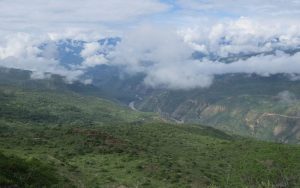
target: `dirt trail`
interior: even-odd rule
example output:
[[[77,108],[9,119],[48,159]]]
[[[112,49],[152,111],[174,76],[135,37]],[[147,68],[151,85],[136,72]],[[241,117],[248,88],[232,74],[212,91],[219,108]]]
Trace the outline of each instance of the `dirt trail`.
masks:
[[[273,113],[263,113],[257,120],[257,124],[259,124],[261,119],[264,117],[271,116],[277,116],[286,118],[295,119],[300,119],[300,117],[298,116],[291,116],[279,114]]]
[[[130,102],[128,106],[133,110],[135,111],[139,111],[135,108],[135,102],[133,101],[131,102]]]
[[[265,113],[259,118],[266,116],[278,116],[287,118],[296,119],[300,119],[300,117],[298,116],[291,116],[278,114],[272,113]]]

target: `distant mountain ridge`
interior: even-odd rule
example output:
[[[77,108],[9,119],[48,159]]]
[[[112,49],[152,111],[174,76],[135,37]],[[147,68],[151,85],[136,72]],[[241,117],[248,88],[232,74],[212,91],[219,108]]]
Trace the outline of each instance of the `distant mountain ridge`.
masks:
[[[256,45],[259,47],[265,45],[268,43],[272,44],[272,47],[269,48],[269,50],[261,51],[255,51],[255,50],[243,52],[235,53],[229,53],[226,55],[220,55],[212,51],[207,52],[203,52],[195,50],[191,58],[199,60],[207,59],[213,61],[218,61],[224,63],[231,63],[240,60],[245,60],[252,57],[258,56],[273,55],[279,51],[290,55],[294,55],[296,53],[300,52],[300,46],[284,46],[278,38],[273,38]],[[84,49],[84,45],[90,43],[90,42],[82,40],[65,39],[54,42],[54,44],[57,48],[58,55],[57,58],[63,65],[70,65],[79,64],[84,61],[80,54],[83,49]],[[94,41],[96,43],[102,46],[110,46],[115,47],[122,41],[122,37],[111,37],[109,38],[105,38]],[[230,43],[229,41],[225,42],[220,41],[220,45],[223,46],[229,45]],[[49,43],[44,43],[40,45],[40,49],[44,49]],[[107,55],[102,50],[97,53]]]
[[[190,90],[170,90],[162,88],[150,88],[143,84],[143,75],[130,76],[125,74],[121,76],[121,70],[107,66],[102,66],[96,71],[92,72],[96,78],[93,84],[86,85],[79,82],[68,84],[64,83],[63,79],[58,76],[45,80],[31,80],[28,72],[16,70],[8,70],[2,69],[0,83],[33,88],[41,89],[46,86],[48,89],[62,91],[72,91],[86,95],[90,95],[102,97],[127,105],[136,110],[150,112],[157,112],[164,118],[179,123],[191,123],[202,124],[215,127],[230,132],[247,136],[252,136],[260,139],[288,143],[299,143],[300,137],[300,118],[295,118],[300,116],[300,81],[293,81],[286,75],[274,75],[270,77],[262,77],[257,75],[231,74],[216,77],[213,85],[208,88],[202,88]]]
[[[82,77],[90,78],[92,82],[88,84],[77,82],[70,84],[63,83],[63,76],[52,76],[48,81],[48,87],[67,88],[80,93],[99,96],[127,105],[131,104],[136,109],[141,111],[158,112],[164,117],[177,122],[200,123],[238,134],[249,136],[253,136],[260,139],[292,143],[299,143],[300,137],[300,119],[291,117],[300,117],[300,82],[296,80],[291,79],[290,75],[280,74],[265,77],[254,74],[228,74],[216,76],[213,84],[208,88],[202,88],[187,90],[171,90],[164,88],[151,88],[144,84],[145,75],[143,73],[135,74],[129,74],[124,71],[122,67],[105,64],[89,68]],[[81,53],[85,46],[89,42],[77,40],[66,39],[58,41],[54,44],[57,48],[57,58],[62,65],[66,67],[81,64],[83,60]],[[234,54],[230,54],[226,57],[222,57],[215,54],[205,54],[198,52],[194,53],[193,58],[198,59],[202,59],[206,58],[213,61],[219,61],[225,63],[229,63],[257,56],[261,56],[275,54],[278,50],[289,55],[293,55],[300,51],[299,47],[288,48],[277,45],[273,45],[277,47],[270,51],[264,52],[254,52]],[[46,87],[42,84],[43,80],[30,81],[30,73],[11,69],[7,71],[9,69],[2,69],[0,82],[7,83],[13,82],[10,78],[14,77],[14,82],[20,85],[30,85],[33,87]],[[117,37],[102,39],[95,42],[104,47],[107,45],[113,48],[123,39]],[[280,93],[286,91],[295,96],[292,103],[285,103],[280,100],[278,96]],[[105,55],[108,51],[104,50],[96,53]],[[271,43],[279,43],[280,41],[274,39]],[[43,44],[40,48],[46,48],[47,44]],[[263,114],[279,114],[277,115],[265,115]]]

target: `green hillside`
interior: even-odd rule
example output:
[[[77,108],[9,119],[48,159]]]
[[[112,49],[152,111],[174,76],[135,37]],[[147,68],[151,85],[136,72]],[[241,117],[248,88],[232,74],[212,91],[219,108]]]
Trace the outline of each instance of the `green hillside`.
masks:
[[[204,124],[210,126],[227,131],[246,136],[252,136],[259,139],[273,141],[288,143],[300,143],[300,82],[291,80],[284,75],[278,75],[270,77],[265,77],[241,75],[225,75],[217,78],[212,86],[208,88],[197,89],[185,91],[156,90],[143,96],[143,100],[136,100],[135,108],[143,111],[158,112],[165,116],[180,122]]]
[[[127,76],[121,79],[118,73],[113,70],[105,69],[97,74],[100,78],[95,80],[95,85],[86,85],[77,82],[70,84],[65,83],[62,77],[54,75],[47,79],[34,80],[30,79],[30,72],[13,69],[8,69],[0,68],[0,84],[3,86],[14,87],[20,89],[39,92],[63,93],[67,94],[71,93],[79,95],[91,96],[104,98],[121,104],[127,107],[130,102],[137,109],[141,111],[158,113],[166,119],[172,120],[178,123],[189,123],[202,124],[236,134],[246,136],[251,136],[258,139],[286,143],[300,143],[300,82],[292,79],[285,75],[275,75],[268,77],[263,77],[255,75],[235,74],[224,75],[216,77],[213,84],[207,88],[200,88],[189,90],[170,90],[149,88],[142,84],[143,75],[138,75],[134,77]]]
[[[57,174],[54,168],[49,165],[49,166],[42,163],[38,159],[32,158],[28,158],[25,160],[15,156],[9,155],[11,156],[6,156],[0,153],[0,183],[1,187],[9,186],[22,187],[44,187],[57,186],[64,185],[68,180],[63,178]]]
[[[20,187],[143,187],[268,187],[299,187],[300,183],[300,150],[299,146],[279,144],[257,141],[223,133],[212,128],[195,125],[178,125],[167,123],[154,114],[136,112],[109,101],[95,97],[79,95],[71,91],[61,92],[57,90],[40,90],[1,85],[0,90],[0,149],[1,153],[0,158],[1,171],[0,176],[0,185]]]

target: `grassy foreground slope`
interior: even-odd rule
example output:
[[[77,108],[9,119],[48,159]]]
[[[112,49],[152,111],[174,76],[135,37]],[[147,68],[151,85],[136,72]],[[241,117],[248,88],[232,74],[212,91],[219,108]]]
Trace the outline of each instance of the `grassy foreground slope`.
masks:
[[[53,186],[53,185],[57,186],[64,185],[60,182],[67,181],[67,179],[63,180],[55,171],[52,167],[46,165],[41,163],[38,159],[33,158],[29,158],[25,160],[15,156],[7,156],[0,153],[0,182],[1,186],[8,186],[17,185],[21,187],[34,187]]]
[[[18,187],[162,187],[282,187],[300,187],[300,146],[278,144],[256,141],[229,135],[211,128],[191,125],[176,125],[164,123],[152,114],[139,113],[98,98],[82,96],[69,92],[60,93],[56,92],[19,89],[7,86],[0,86],[0,92],[0,162],[0,186],[7,185]]]

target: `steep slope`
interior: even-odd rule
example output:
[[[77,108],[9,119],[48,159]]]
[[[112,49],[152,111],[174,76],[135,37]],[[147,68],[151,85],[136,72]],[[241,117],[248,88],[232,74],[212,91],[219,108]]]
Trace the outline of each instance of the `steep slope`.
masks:
[[[57,91],[44,90],[40,91],[34,90],[26,90],[8,86],[0,86],[0,100],[1,104],[0,109],[0,118],[8,121],[13,120],[17,120],[24,123],[49,124],[60,125],[60,124],[83,125],[88,126],[96,123],[103,124],[110,124],[112,119],[114,123],[120,122],[151,121],[155,119],[159,119],[159,117],[149,113],[136,112],[125,106],[121,106],[117,104],[107,100],[90,96],[85,96],[70,92],[60,93]]]
[[[35,157],[46,165],[50,165],[56,170],[56,174],[62,174],[67,180],[66,185],[73,184],[78,187],[197,187],[296,187],[300,185],[299,159],[300,147],[268,143],[233,137],[210,128],[186,125],[174,125],[157,123],[147,124],[127,124],[112,126],[54,126],[46,126],[26,125],[15,122],[1,122],[0,142],[3,152],[9,155],[13,154],[25,158]]]
[[[299,143],[300,137],[300,111],[299,107],[300,85],[300,81],[293,81],[284,75],[277,75],[270,77],[265,77],[242,75],[225,75],[216,79],[214,84],[208,88],[183,91],[157,90],[148,94],[143,96],[143,100],[136,100],[135,104],[135,108],[144,111],[153,111],[158,112],[167,117],[174,119],[178,122],[201,123],[239,134],[256,137],[261,139],[284,142]]]
[[[70,186],[72,185],[68,180],[64,180],[63,177],[56,173],[54,168],[49,165],[46,165],[37,159],[31,157],[26,160],[20,158],[15,156],[9,155],[11,156],[6,156],[0,153],[0,186],[3,187],[41,187],[60,186],[69,184]]]
[[[87,85],[77,82],[70,84],[66,84],[61,77],[55,75],[47,79],[39,80],[31,80],[29,72],[10,69],[0,69],[0,83],[24,89],[64,92],[73,92],[84,95],[104,98],[127,105],[136,110],[159,113],[163,117],[178,123],[199,123],[214,127],[237,134],[248,136],[253,136],[260,139],[272,141],[294,143],[299,143],[300,135],[300,113],[299,109],[300,87],[300,82],[292,79],[286,75],[275,75],[268,77],[263,77],[255,75],[233,74],[216,77],[213,85],[208,88],[201,88],[190,90],[171,90],[156,88],[149,88],[143,84],[143,75],[138,75],[132,76],[123,74],[116,68],[106,66],[102,66],[90,71],[90,75],[94,78],[94,85]]]
[[[287,145],[262,142],[226,134],[215,129],[198,125],[180,125],[164,123],[156,115],[134,111],[106,100],[95,97],[80,95],[70,91],[27,89],[20,88],[15,86],[1,85],[0,100],[0,145],[1,151],[5,156],[2,160],[7,160],[7,156],[16,156],[19,165],[26,161],[26,169],[36,169],[34,177],[40,177],[48,182],[46,186],[79,187],[273,187],[296,187],[300,185],[299,179],[300,175],[300,148],[295,145]],[[15,179],[5,176],[16,171],[11,168],[6,168],[7,172],[4,177],[1,173],[1,185],[17,185],[21,187],[31,187],[39,184],[21,179]],[[44,166],[47,168],[36,168],[33,161],[37,160],[38,166]],[[50,165],[51,169],[47,170]]]

